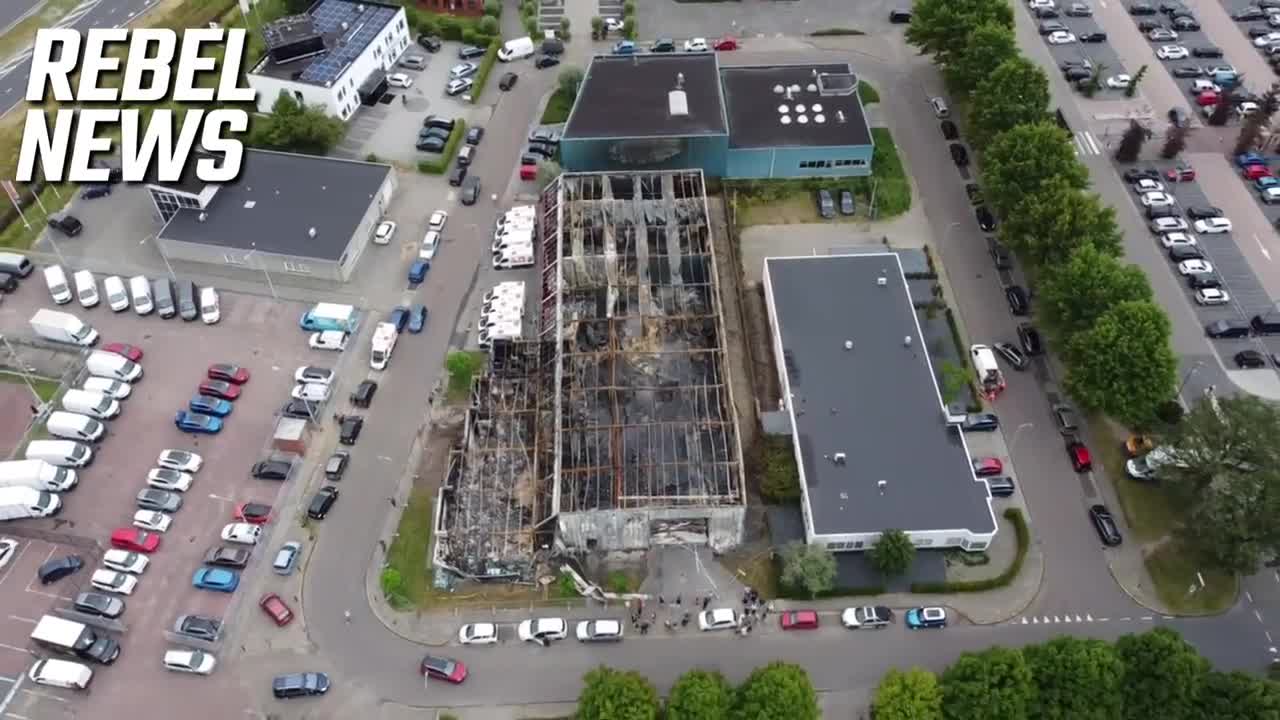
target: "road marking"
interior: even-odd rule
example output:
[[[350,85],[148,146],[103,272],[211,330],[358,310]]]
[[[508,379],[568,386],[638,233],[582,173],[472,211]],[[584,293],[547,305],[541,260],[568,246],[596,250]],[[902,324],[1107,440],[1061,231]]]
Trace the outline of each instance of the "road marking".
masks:
[[[1098,622],[1108,622],[1109,620],[1109,618],[1102,617],[1104,618],[1098,618]]]
[[[9,718],[13,718],[15,720],[31,720],[30,718],[10,712],[11,713],[6,713],[5,717]]]
[[[18,554],[5,572],[0,578],[0,585],[13,574],[15,568],[20,561],[26,550],[31,546],[31,542],[29,541],[22,544]]]
[[[1144,616],[1140,618],[1140,620],[1145,621],[1152,621],[1154,620],[1153,616]]]
[[[1032,618],[1032,623],[1035,624],[1039,624],[1039,619],[1035,617]]]
[[[1092,622],[1095,620],[1094,619],[1090,614],[1086,614],[1085,618],[1087,622]]]
[[[31,624],[36,624],[37,622],[36,620],[14,615],[9,615],[10,619]]]
[[[1269,261],[1271,261],[1271,255],[1264,245],[1256,233],[1253,237],[1264,257]]]
[[[0,714],[2,714],[12,702],[18,691],[26,678],[25,672],[24,674],[18,676],[17,680],[11,687],[8,692],[2,700],[0,700]]]
[[[27,689],[24,692],[46,699],[47,699],[62,703],[66,703],[70,700],[40,691]]]
[[[1072,622],[1072,618],[1068,615],[1069,616],[1064,616],[1063,621],[1063,622],[1067,623],[1071,623]]]
[[[1255,616],[1260,623],[1264,622],[1262,618],[1261,613],[1256,609],[1253,611]]]
[[[1053,622],[1058,624],[1059,620],[1058,616],[1053,616]]]
[[[1253,603],[1253,599],[1250,592],[1246,590],[1245,593],[1248,602]]]
[[[1269,644],[1273,642],[1270,634],[1269,631],[1264,631],[1264,634],[1267,639]]]
[[[1101,155],[1101,148],[1091,133],[1087,131],[1074,132],[1074,141],[1077,155]]]
[[[0,643],[0,648],[3,648],[20,652],[25,654],[29,651],[25,648],[9,645],[4,643]]]
[[[1130,621],[1133,619],[1130,617],[1124,617],[1120,618],[1120,621]]]

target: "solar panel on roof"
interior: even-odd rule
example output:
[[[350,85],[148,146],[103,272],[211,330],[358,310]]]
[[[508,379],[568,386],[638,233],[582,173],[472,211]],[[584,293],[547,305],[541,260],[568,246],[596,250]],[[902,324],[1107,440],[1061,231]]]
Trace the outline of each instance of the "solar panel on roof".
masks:
[[[309,12],[317,30],[328,38],[329,51],[327,55],[314,61],[298,78],[304,82],[327,83],[334,81],[373,41],[380,31],[394,20],[396,8],[350,2],[343,0],[324,0]]]

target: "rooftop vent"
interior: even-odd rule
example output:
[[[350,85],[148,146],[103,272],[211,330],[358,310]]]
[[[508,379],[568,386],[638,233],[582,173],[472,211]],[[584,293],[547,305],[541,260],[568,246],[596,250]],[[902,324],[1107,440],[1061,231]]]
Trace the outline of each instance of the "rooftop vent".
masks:
[[[785,92],[785,87],[780,84],[773,86],[773,93],[780,95]]]
[[[882,495],[887,487],[887,481],[883,480],[877,481],[877,486]]]
[[[207,214],[204,212],[202,212],[198,214],[198,222],[204,223],[207,219]]]
[[[792,122],[792,118],[788,115],[784,115],[780,117],[781,124],[786,125],[790,124]]]
[[[823,105],[819,103],[815,103],[810,106],[811,111],[815,113],[823,112]]]
[[[848,340],[844,341],[844,348],[847,350],[852,350],[853,348],[853,343],[851,340]]]
[[[788,105],[784,104],[778,105],[778,111],[780,114],[784,114],[788,113],[790,109]]]
[[[847,459],[846,453],[842,452],[838,452],[833,454],[833,462],[837,465],[844,465]]]
[[[818,114],[814,116],[813,120],[815,124],[824,124],[826,120],[826,116],[822,114]]]
[[[672,116],[685,116],[689,115],[687,96],[683,90],[673,90],[668,93],[669,114]]]
[[[315,227],[311,227],[308,231],[308,236],[311,238],[315,238],[317,235],[317,231]]]
[[[793,107],[797,113],[802,113],[806,112],[806,106],[803,104],[798,104]]]
[[[256,200],[246,200],[243,205],[244,209],[253,209],[256,205]]]
[[[908,347],[912,345],[913,340],[912,336],[908,335],[904,337],[903,342],[904,346]]]
[[[345,32],[350,29],[350,23],[344,20],[341,24],[341,29]]]
[[[815,83],[809,83],[806,87],[807,92],[818,92],[818,87]]]
[[[799,93],[802,89],[799,84],[793,84],[788,87],[789,91],[793,93]]]
[[[836,116],[839,123],[844,123],[847,121],[844,112],[841,110],[837,110]]]
[[[683,90],[684,82],[685,78],[683,72],[678,72],[676,76],[676,90]]]
[[[877,277],[877,285],[883,287],[887,287],[887,278],[883,276]]]
[[[789,87],[785,90],[785,95],[786,99],[791,100],[793,99],[792,93],[792,89]]]
[[[799,115],[796,119],[797,123],[802,124],[808,124],[809,118],[805,115]]]

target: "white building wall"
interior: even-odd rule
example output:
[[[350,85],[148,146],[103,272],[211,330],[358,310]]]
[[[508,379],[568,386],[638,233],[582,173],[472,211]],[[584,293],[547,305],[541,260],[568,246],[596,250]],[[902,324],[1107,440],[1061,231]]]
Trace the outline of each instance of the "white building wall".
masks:
[[[970,551],[985,550],[993,540],[995,533],[974,533],[968,530],[905,531],[915,547],[923,549],[936,549],[958,547]],[[806,527],[808,544],[822,544],[834,552],[851,551],[858,552],[868,550],[876,544],[880,538],[881,532],[863,533],[812,535]]]
[[[393,170],[388,173],[383,185],[375,195],[362,219],[356,228],[344,254],[339,261],[339,272],[343,281],[347,281],[363,253],[368,246],[373,233],[377,225],[385,215],[386,211],[390,204],[397,186],[396,174]]]
[[[745,508],[741,506],[725,507],[694,507],[562,512],[557,517],[559,539],[569,547],[578,550],[620,551],[643,550],[651,547],[651,528],[654,521],[707,519],[708,535],[707,542],[717,553],[741,544],[744,530]]]

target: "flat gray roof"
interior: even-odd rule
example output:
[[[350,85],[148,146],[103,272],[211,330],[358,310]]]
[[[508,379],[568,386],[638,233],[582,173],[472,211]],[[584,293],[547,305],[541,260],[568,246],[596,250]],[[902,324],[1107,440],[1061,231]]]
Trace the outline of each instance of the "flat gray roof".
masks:
[[[848,64],[784,65],[723,67],[721,71],[725,105],[729,121],[731,148],[864,146],[873,143],[858,92],[858,79]]]
[[[775,312],[789,390],[794,408],[794,428],[800,449],[814,532],[821,535],[876,532],[894,528],[909,531],[958,530],[987,534],[996,530],[985,482],[975,479],[960,429],[947,423],[896,253],[766,259],[767,287]],[[832,460],[836,453],[846,453],[842,466]]]
[[[623,56],[607,55],[595,56],[588,67],[577,99],[564,131],[564,138],[638,138],[643,137],[723,135],[727,133],[727,123],[721,98],[716,53],[682,53],[676,52]],[[679,87],[685,92],[687,114],[675,115],[670,113],[669,93]]]
[[[389,165],[305,155],[246,149],[240,179],[222,185],[204,210],[182,209],[160,231],[161,239],[319,259],[337,261],[344,254],[356,230],[392,170]]]

